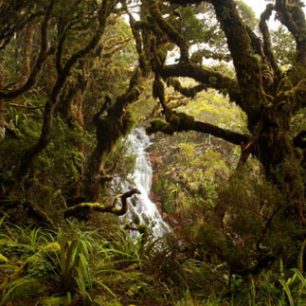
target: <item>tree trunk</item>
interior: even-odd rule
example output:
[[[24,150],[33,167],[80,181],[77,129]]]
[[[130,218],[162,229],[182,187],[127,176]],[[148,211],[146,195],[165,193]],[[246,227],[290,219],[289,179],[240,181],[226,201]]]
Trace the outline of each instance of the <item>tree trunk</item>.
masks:
[[[284,213],[290,213],[300,223],[305,223],[305,196],[304,198],[305,189],[303,177],[302,157],[297,151],[289,134],[289,123],[284,112],[276,114],[276,112],[268,119],[264,120],[263,128],[259,136],[257,144],[255,146],[255,153],[262,164],[267,178],[270,181],[276,186],[284,197],[286,205],[284,208]]]
[[[120,137],[125,136],[128,132],[132,124],[132,119],[129,112],[127,110],[128,105],[132,103],[138,99],[141,92],[139,86],[141,86],[142,80],[142,76],[139,69],[137,68],[131,77],[129,86],[125,93],[120,96],[112,103],[108,97],[105,98],[105,102],[100,111],[93,116],[94,123],[96,127],[96,131],[97,145],[90,157],[86,174],[86,185],[85,194],[89,201],[97,201],[99,197],[101,190],[110,179],[105,168],[106,159],[113,150]]]

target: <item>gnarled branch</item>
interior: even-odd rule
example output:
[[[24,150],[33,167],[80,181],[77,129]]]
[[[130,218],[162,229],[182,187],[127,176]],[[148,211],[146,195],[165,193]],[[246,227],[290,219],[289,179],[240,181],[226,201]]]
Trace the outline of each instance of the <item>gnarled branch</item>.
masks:
[[[289,3],[289,1],[281,0],[276,0],[275,8],[277,12],[277,16],[281,23],[286,26],[291,33],[294,37],[296,42],[296,52],[297,50],[296,58],[296,62],[306,64],[306,22],[304,13],[302,7],[302,3],[299,1],[294,1],[293,3]]]
[[[260,63],[254,54],[254,50],[252,47],[252,39],[248,31],[237,10],[235,1],[231,0],[211,0],[215,10],[217,18],[226,36],[229,49],[232,56],[241,93],[243,97],[242,104],[242,108],[248,114],[249,127],[252,129],[259,119],[263,105],[268,104],[264,93],[260,71]]]
[[[53,113],[58,101],[58,97],[66,81],[70,74],[72,68],[79,60],[85,56],[95,48],[99,42],[101,37],[104,32],[105,27],[107,18],[111,13],[110,5],[108,1],[104,0],[98,12],[98,19],[99,25],[96,31],[87,44],[81,49],[72,54],[65,64],[59,75],[58,73],[57,79],[53,87],[50,98],[48,100],[45,105],[43,120],[43,124],[39,140],[36,144],[26,152],[18,169],[16,175],[19,179],[25,176],[35,157],[43,150],[44,150],[50,141],[50,132],[52,125]]]
[[[161,30],[167,34],[170,40],[176,44],[180,49],[181,55],[181,61],[184,61],[182,62],[188,61],[188,56],[189,58],[188,51],[188,46],[186,42],[179,32],[168,22],[164,19],[157,5],[155,0],[147,0],[147,4],[151,15],[154,19],[154,22],[159,26]]]
[[[65,218],[71,217],[74,216],[79,217],[80,215],[84,215],[87,217],[88,214],[93,211],[96,211],[104,213],[110,213],[115,215],[120,216],[124,215],[127,211],[128,210],[127,199],[131,197],[136,194],[140,194],[140,191],[137,189],[133,189],[129,191],[119,195],[115,199],[112,205],[108,206],[97,202],[86,202],[78,204],[67,209],[64,214]],[[116,207],[117,201],[119,198],[121,201],[121,207],[119,208]]]
[[[168,122],[161,120],[157,120],[151,121],[151,126],[146,129],[149,134],[160,132],[171,135],[176,132],[187,131],[195,131],[203,133],[206,133],[236,145],[240,145],[245,144],[250,140],[250,136],[242,134],[221,128],[211,124],[198,121],[194,120],[193,117],[183,113],[172,112],[172,114]]]
[[[201,49],[193,53],[190,60],[192,60],[190,61],[197,64],[201,64],[203,58],[211,59],[228,62],[232,60],[232,58],[230,54],[226,53],[217,53],[210,50],[205,49]]]
[[[99,178],[101,175],[105,177],[105,163],[107,156],[111,153],[120,137],[126,135],[131,125],[131,120],[129,112],[125,110],[129,104],[137,100],[141,93],[140,88],[142,81],[140,70],[136,69],[130,81],[129,88],[112,103],[111,105],[109,97],[105,98],[105,102],[101,109],[94,117],[94,121],[96,128],[97,145],[90,157],[86,176],[87,180],[86,193],[91,201],[96,201],[99,197],[100,189],[103,184]],[[102,116],[107,109],[107,115]]]
[[[269,20],[274,9],[274,5],[270,4],[269,3],[266,7],[265,11],[261,14],[259,26],[261,32],[263,37],[263,47],[264,53],[269,62],[269,63],[273,70],[276,77],[279,78],[281,75],[281,71],[277,64],[275,57],[272,50],[272,46],[271,39],[269,31],[267,24],[267,20]]]
[[[48,26],[52,11],[55,0],[52,0],[46,12],[43,20],[41,26],[41,42],[40,51],[35,64],[32,70],[25,83],[18,88],[14,90],[10,91],[0,91],[0,98],[4,101],[8,99],[13,99],[26,92],[35,84],[36,78],[48,56],[52,54],[54,50],[52,49],[48,49],[47,35],[48,31]]]
[[[192,78],[197,81],[201,83],[209,88],[213,88],[218,90],[224,93],[228,93],[231,99],[241,106],[243,105],[241,96],[237,81],[226,76],[219,72],[210,69],[195,65],[191,63],[179,63],[177,64],[164,66],[160,73],[163,78],[176,77],[187,77]]]

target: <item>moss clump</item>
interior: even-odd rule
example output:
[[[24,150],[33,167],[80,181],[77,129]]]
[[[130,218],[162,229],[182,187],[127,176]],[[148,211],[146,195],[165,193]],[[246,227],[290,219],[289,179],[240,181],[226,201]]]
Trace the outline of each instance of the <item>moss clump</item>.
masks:
[[[176,115],[179,119],[179,123],[182,129],[189,128],[193,127],[195,121],[194,117],[191,116],[186,114],[187,113],[176,113]]]
[[[146,130],[148,134],[157,133],[155,132],[161,131],[166,133],[167,130],[168,132],[169,127],[169,123],[168,123],[165,121],[160,119],[157,119],[150,121],[150,125]]]

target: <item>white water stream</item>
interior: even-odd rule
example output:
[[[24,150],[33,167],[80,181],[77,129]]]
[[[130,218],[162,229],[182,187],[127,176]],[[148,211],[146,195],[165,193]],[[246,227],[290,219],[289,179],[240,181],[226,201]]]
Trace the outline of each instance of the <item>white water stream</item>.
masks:
[[[127,138],[129,153],[135,154],[136,159],[134,172],[128,175],[127,179],[119,178],[115,179],[114,182],[117,186],[119,185],[122,192],[124,192],[132,188],[137,188],[140,192],[140,194],[132,197],[129,201],[128,211],[124,217],[125,222],[129,223],[133,222],[150,228],[154,237],[158,238],[169,232],[170,228],[163,220],[155,204],[150,200],[149,195],[151,187],[153,171],[146,149],[151,145],[150,139],[143,128],[135,128]]]

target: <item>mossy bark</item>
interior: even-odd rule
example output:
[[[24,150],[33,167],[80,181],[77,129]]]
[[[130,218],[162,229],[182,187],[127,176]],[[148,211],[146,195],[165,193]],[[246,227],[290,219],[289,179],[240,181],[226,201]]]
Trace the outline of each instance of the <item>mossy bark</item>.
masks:
[[[66,218],[74,216],[75,217],[82,218],[86,219],[88,216],[90,212],[98,212],[116,214],[114,215],[120,216],[124,215],[127,211],[128,210],[128,206],[127,199],[131,197],[136,194],[140,194],[140,193],[137,189],[133,189],[129,191],[124,193],[117,196],[112,205],[105,205],[101,203],[97,202],[85,202],[71,207],[66,210],[64,214]],[[116,207],[117,201],[120,197],[121,202],[121,206],[120,207]]]
[[[141,75],[140,70],[136,69],[130,81],[129,87],[124,94],[118,97],[112,105],[108,106],[104,105],[100,111],[94,116],[94,121],[96,128],[96,133],[97,145],[91,155],[86,172],[86,181],[85,196],[91,201],[97,201],[99,198],[101,189],[109,179],[105,166],[106,159],[114,149],[116,144],[121,137],[125,136],[133,125],[133,121],[130,114],[127,109],[129,104],[137,100],[141,92],[140,85],[141,87]]]
[[[73,68],[77,63],[92,51],[93,51],[100,41],[105,29],[107,19],[111,13],[112,7],[108,1],[103,1],[100,5],[98,12],[98,25],[97,29],[84,47],[74,52],[68,59],[63,66],[61,65],[63,52],[59,52],[62,44],[59,41],[55,60],[57,68],[57,78],[51,92],[50,96],[45,105],[43,117],[43,124],[39,139],[25,154],[16,172],[17,181],[25,177],[33,163],[35,157],[46,148],[50,141],[50,133],[53,123],[54,117],[54,113],[58,103],[60,102],[58,98]],[[46,24],[44,28],[44,32],[45,36],[41,37],[44,39],[44,47],[46,48],[47,43],[46,38],[46,32],[49,18],[46,18]],[[52,5],[49,14],[50,16],[53,5]]]

